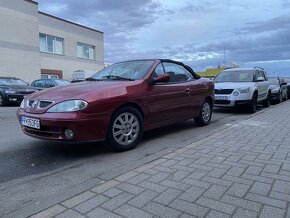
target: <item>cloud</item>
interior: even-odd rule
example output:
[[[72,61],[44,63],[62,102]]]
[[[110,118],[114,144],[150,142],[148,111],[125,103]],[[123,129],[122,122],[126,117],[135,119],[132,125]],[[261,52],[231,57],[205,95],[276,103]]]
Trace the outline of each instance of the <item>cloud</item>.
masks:
[[[234,61],[241,65],[255,62],[272,64],[283,63],[286,70],[286,63],[280,60],[288,60],[290,56],[290,29],[289,0],[258,0],[254,1],[250,0],[203,0],[199,1],[183,0],[124,0],[120,1],[112,0],[88,0],[84,1],[74,0],[39,0],[39,10],[100,30],[104,32],[105,46],[105,62],[115,62],[129,59],[150,58],[169,58],[182,61],[200,70],[210,67],[216,67],[224,61],[224,47],[227,62]]]

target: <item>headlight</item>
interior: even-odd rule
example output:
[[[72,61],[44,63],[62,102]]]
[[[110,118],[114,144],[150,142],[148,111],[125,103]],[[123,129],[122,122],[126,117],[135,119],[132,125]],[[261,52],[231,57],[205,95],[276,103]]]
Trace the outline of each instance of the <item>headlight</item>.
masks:
[[[277,93],[281,90],[279,88],[275,88],[270,91],[273,93]]]
[[[81,110],[87,107],[88,103],[86,101],[80,100],[69,100],[67,101],[61,102],[53,106],[46,111],[49,112],[73,112]]]
[[[9,94],[16,94],[18,92],[15,90],[8,90],[10,89],[4,91],[6,92],[4,93]]]
[[[20,105],[20,108],[23,109],[24,109],[24,104],[25,100],[23,99]]]
[[[249,93],[250,91],[250,87],[242,87],[244,88],[240,88],[238,89],[241,94],[244,93]]]

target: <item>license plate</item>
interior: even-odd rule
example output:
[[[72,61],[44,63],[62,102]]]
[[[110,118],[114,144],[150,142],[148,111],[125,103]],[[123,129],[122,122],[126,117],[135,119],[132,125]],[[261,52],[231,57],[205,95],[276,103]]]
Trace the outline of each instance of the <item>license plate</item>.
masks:
[[[21,125],[26,126],[37,129],[40,129],[40,120],[35,118],[31,118],[22,116],[21,115],[20,120]]]
[[[228,96],[215,96],[215,100],[228,100]]]

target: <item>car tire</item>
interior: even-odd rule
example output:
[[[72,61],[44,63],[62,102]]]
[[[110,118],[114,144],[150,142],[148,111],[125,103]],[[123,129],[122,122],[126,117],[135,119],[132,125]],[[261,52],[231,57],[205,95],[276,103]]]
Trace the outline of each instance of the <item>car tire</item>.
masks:
[[[199,126],[204,126],[209,124],[211,120],[212,114],[212,109],[213,107],[211,102],[207,99],[203,102],[203,103],[201,107],[200,113],[198,117],[194,118],[195,123]]]
[[[269,107],[271,103],[270,93],[269,92],[266,99],[263,103],[264,108],[265,107]]]
[[[255,113],[257,109],[257,95],[258,94],[254,93],[252,98],[249,104],[249,112],[251,113]]]
[[[3,96],[0,92],[0,106],[4,106],[5,105],[5,101]]]
[[[136,108],[132,107],[123,107],[119,109],[112,115],[108,130],[108,136],[107,134],[106,144],[110,149],[118,152],[127,151],[134,148],[139,142],[142,138],[143,132],[143,118],[140,112]]]
[[[279,93],[279,97],[278,95],[277,103],[281,103],[282,101],[282,95],[280,91]]]

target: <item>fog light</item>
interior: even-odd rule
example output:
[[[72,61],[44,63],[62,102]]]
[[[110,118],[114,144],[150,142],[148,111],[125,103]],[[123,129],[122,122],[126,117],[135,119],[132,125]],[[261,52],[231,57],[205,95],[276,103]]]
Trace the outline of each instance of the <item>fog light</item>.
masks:
[[[238,96],[239,94],[240,93],[236,91],[232,94],[235,96]]]
[[[68,139],[72,139],[74,136],[74,134],[72,130],[70,129],[65,129],[64,133],[66,138]]]

